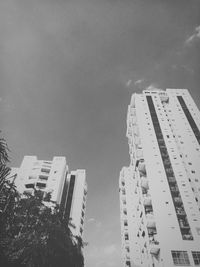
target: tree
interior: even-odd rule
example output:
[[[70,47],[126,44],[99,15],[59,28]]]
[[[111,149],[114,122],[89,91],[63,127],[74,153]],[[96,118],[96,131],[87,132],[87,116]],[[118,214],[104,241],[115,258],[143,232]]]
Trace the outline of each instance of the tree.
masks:
[[[41,191],[35,191],[35,195],[26,195],[26,197],[19,200],[15,207],[15,215],[10,223],[7,236],[4,240],[4,253],[9,262],[14,266],[39,267],[80,267],[84,266],[84,262],[82,252],[82,241],[80,237],[74,237],[71,232],[65,220],[59,212],[59,206],[53,207],[46,206],[42,196]]]
[[[9,150],[6,142],[4,138],[0,138],[0,241],[4,239],[7,227],[8,227],[8,221],[12,218],[13,214],[13,209],[15,204],[15,200],[18,195],[14,185],[14,177],[9,177],[10,171],[10,167],[7,166],[7,165],[9,161],[8,152]],[[7,266],[7,262],[5,256],[2,252],[2,242],[0,242],[0,260],[1,265],[6,266]]]

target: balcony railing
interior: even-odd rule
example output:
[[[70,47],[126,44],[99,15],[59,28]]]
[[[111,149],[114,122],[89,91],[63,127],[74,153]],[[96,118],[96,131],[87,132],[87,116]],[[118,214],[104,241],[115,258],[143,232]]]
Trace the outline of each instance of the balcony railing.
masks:
[[[157,231],[155,227],[153,228],[148,228],[148,233],[149,237],[153,236],[157,234]]]
[[[176,181],[174,177],[172,176],[168,177],[168,179],[169,183],[174,184],[176,183]]]
[[[183,234],[183,240],[193,240],[193,236],[190,234]]]
[[[138,170],[144,175],[146,175],[146,170],[145,163],[140,161],[138,165]]]
[[[178,210],[177,208],[176,213],[179,217],[184,216],[185,218],[186,215],[185,211],[182,209]]]
[[[156,224],[154,218],[155,217],[151,214],[147,214],[146,218],[147,220],[147,228],[150,229],[156,229]]]
[[[149,206],[152,207],[152,201],[150,197],[146,197],[145,196],[144,201],[143,203],[145,207]]]
[[[179,224],[182,229],[186,229],[190,228],[190,227],[187,221],[185,220],[179,220]]]
[[[174,197],[175,206],[176,205],[182,205],[183,203],[181,198],[179,197]]]
[[[177,186],[171,186],[170,189],[172,194],[178,196],[179,194],[179,190]]]
[[[148,181],[147,178],[143,177],[141,177],[141,187],[147,189],[149,189]]]
[[[136,153],[136,157],[140,159],[143,158],[143,153],[142,149],[138,148],[140,149],[137,149]]]

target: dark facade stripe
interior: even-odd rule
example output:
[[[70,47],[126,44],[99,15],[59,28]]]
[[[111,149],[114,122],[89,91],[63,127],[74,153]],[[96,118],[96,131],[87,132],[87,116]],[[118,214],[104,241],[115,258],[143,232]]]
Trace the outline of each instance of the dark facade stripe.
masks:
[[[66,175],[64,185],[62,193],[61,201],[60,206],[60,211],[63,217],[65,211],[66,201],[67,203],[67,198],[68,184],[66,179],[67,175],[66,173]]]
[[[187,119],[190,125],[197,140],[200,146],[200,132],[190,112],[182,96],[177,96],[177,98],[180,104]]]
[[[151,96],[146,96],[154,128],[160,152],[163,163],[171,194],[176,212],[177,217],[179,224],[183,240],[193,240],[190,227],[188,223],[187,217],[181,197],[177,182],[175,176],[170,159],[166,145],[164,139],[160,125],[156,112],[153,101]]]
[[[67,197],[67,202],[66,204],[64,217],[68,220],[70,219],[70,214],[72,201],[74,189],[75,181],[75,175],[71,175],[70,180],[68,192]]]

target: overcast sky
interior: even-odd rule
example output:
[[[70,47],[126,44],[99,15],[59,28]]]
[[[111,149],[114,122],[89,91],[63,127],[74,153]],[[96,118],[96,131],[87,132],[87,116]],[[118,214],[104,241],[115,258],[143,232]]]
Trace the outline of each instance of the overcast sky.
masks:
[[[200,0],[54,0],[0,0],[0,98],[1,130],[10,147],[11,165],[16,167],[20,165],[24,155],[37,155],[39,159],[50,159],[54,156],[66,156],[70,169],[85,168],[87,173],[88,193],[85,232],[85,241],[90,242],[85,249],[85,267],[121,267],[119,198],[118,191],[118,181],[120,169],[125,165],[129,165],[128,143],[126,137],[126,114],[132,92],[140,92],[144,87],[173,88],[188,88],[200,108],[200,95],[199,91],[200,79],[199,71],[200,63]]]

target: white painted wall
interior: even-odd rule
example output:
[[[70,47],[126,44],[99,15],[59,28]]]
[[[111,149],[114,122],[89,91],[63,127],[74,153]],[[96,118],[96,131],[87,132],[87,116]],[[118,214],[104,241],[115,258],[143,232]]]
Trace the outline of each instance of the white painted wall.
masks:
[[[195,266],[192,258],[191,251],[200,251],[200,216],[198,202],[195,198],[200,197],[199,190],[199,181],[196,181],[200,175],[199,145],[191,130],[183,112],[180,108],[176,95],[183,95],[185,101],[189,107],[193,116],[198,126],[200,127],[200,114],[187,90],[173,90],[167,89],[166,92],[162,91],[143,91],[143,94],[133,94],[131,100],[128,110],[127,119],[127,134],[129,146],[130,158],[130,167],[128,168],[123,168],[120,174],[120,205],[122,236],[122,256],[125,267],[126,265],[126,252],[125,247],[127,242],[124,238],[124,230],[130,235],[130,254],[129,252],[131,266],[161,266],[169,267],[174,265],[171,254],[171,250],[178,250],[187,251],[190,260],[191,266]],[[159,149],[145,95],[151,95],[152,97],[172,166],[177,182],[180,193],[191,230],[194,239],[183,241],[172,198]],[[157,230],[156,239],[160,243],[154,247],[160,248],[159,258],[153,257],[151,253],[153,247],[147,232],[147,224],[154,221]],[[144,204],[145,196],[142,192],[142,186],[146,183],[149,188],[148,193],[152,203],[153,209],[153,217],[149,215],[145,215]],[[124,228],[123,200],[124,196],[126,199],[126,208],[131,214],[127,215],[128,223],[128,228]],[[122,195],[122,180],[125,181],[125,185],[126,195]],[[146,177],[138,170],[145,166],[146,172]],[[196,173],[190,176],[191,167]],[[176,140],[181,137],[183,144]],[[137,159],[141,161],[137,167]],[[140,233],[146,233],[143,238]],[[131,168],[132,174],[129,173]],[[190,161],[192,165],[188,164]]]

